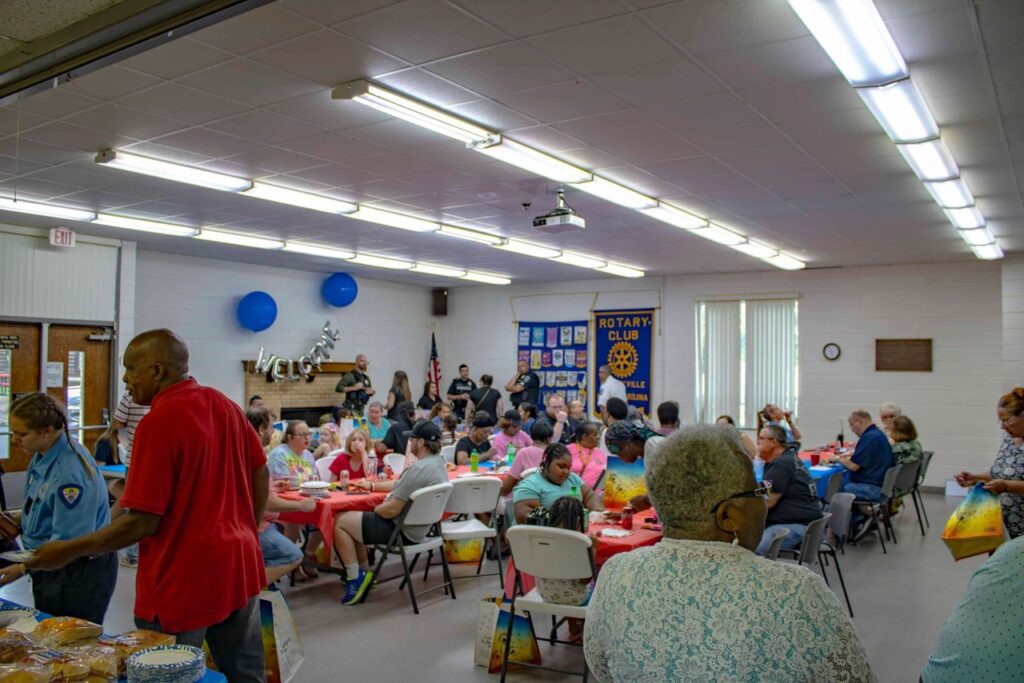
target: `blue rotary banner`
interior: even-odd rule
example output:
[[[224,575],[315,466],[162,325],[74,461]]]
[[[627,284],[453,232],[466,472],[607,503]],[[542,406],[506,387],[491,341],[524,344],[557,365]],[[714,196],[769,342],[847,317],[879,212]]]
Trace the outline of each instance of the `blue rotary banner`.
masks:
[[[593,406],[593,411],[597,412],[596,400],[600,388],[597,373],[600,366],[607,365],[612,375],[624,383],[626,387],[628,404],[639,408],[646,416],[651,414],[651,378],[653,347],[653,325],[654,309],[594,311],[595,348]]]

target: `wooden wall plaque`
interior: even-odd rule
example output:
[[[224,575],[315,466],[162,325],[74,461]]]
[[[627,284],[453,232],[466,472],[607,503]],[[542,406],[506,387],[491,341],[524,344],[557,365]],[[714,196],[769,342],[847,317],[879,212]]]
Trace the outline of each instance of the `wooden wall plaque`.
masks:
[[[932,339],[876,339],[876,371],[932,372]]]

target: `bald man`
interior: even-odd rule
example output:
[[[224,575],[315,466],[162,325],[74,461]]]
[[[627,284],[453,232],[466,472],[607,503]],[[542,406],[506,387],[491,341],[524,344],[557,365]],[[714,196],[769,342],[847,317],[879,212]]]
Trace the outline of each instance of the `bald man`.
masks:
[[[369,363],[365,354],[357,354],[355,361],[356,367],[342,377],[335,387],[335,391],[344,394],[344,406],[350,410],[353,415],[362,416],[364,408],[376,391],[372,386],[371,380],[367,373]]]
[[[119,504],[129,512],[101,531],[71,540],[43,544],[27,566],[42,569],[57,569],[80,557],[107,553],[140,542],[140,551],[136,591],[135,620],[138,627],[176,635],[178,643],[201,647],[205,639],[219,670],[233,682],[265,681],[263,651],[259,620],[258,595],[266,580],[256,531],[268,498],[269,476],[261,442],[239,407],[219,391],[201,386],[189,376],[187,346],[171,330],[153,330],[135,337],[124,354],[124,382],[135,403],[151,407],[135,433],[131,474]]]

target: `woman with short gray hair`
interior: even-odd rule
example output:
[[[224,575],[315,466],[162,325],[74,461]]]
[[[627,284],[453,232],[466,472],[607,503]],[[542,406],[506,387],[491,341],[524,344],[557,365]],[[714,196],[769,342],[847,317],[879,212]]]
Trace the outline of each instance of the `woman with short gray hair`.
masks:
[[[757,486],[750,461],[733,435],[719,426],[694,425],[676,432],[645,458],[646,484],[664,530],[664,539],[656,545],[613,556],[603,566],[588,610],[584,639],[587,662],[596,679],[607,682],[707,680],[876,681],[856,632],[839,601],[819,576],[800,567],[767,560],[752,553],[761,539],[767,509],[765,499],[768,489]]]
[[[902,411],[900,406],[894,403],[887,402],[880,405],[880,420],[882,423],[882,430],[888,438],[891,444],[895,444],[895,437],[893,433],[893,423],[896,418],[902,415]]]

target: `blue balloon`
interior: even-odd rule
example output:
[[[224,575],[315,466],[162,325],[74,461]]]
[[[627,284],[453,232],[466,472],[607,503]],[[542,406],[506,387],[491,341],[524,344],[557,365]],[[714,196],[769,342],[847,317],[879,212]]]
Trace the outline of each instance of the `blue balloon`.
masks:
[[[277,314],[277,305],[272,296],[262,291],[253,291],[242,297],[237,305],[236,314],[238,321],[242,327],[255,332],[263,331],[268,328],[275,322]]]
[[[333,307],[344,307],[349,305],[354,302],[357,297],[358,291],[358,285],[354,278],[350,275],[346,273],[335,273],[328,278],[323,282],[321,290],[324,300]]]

